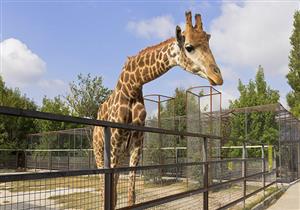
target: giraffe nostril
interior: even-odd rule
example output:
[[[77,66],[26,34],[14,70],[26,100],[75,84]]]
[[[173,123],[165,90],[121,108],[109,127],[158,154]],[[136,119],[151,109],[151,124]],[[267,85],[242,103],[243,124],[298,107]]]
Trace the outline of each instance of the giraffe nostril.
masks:
[[[215,73],[220,74],[220,69],[218,67],[214,67],[213,69]]]

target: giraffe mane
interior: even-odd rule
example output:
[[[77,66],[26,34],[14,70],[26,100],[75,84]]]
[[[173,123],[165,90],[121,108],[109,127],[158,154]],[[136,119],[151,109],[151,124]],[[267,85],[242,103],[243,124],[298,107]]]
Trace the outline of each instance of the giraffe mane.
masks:
[[[141,50],[135,55],[131,56],[127,56],[127,58],[122,69],[126,69],[128,64],[131,60],[136,58],[137,56],[142,55],[143,55],[148,52],[159,48],[162,46],[172,42],[176,40],[174,37],[172,37],[155,45],[147,47]]]
[[[162,46],[172,42],[176,40],[175,39],[173,36],[172,38],[170,38],[162,42],[161,42],[158,44],[151,46],[145,48],[139,51],[137,55],[128,57],[129,59],[135,57],[135,56],[145,54],[146,52],[154,50],[161,47]]]

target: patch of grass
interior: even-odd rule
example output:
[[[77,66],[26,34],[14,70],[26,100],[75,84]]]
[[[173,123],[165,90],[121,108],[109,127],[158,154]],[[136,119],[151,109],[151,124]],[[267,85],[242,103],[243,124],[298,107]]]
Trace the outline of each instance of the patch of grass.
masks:
[[[270,187],[266,189],[265,192],[265,196],[262,195],[253,200],[252,202],[246,205],[245,210],[250,210],[259,203],[263,201],[265,198],[278,191],[280,189],[277,187]]]

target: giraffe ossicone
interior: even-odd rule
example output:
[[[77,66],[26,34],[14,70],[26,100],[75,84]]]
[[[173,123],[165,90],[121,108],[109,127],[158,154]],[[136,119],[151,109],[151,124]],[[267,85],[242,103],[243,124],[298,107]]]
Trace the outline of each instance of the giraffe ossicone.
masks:
[[[97,119],[129,124],[132,124],[144,126],[146,115],[142,90],[143,85],[159,77],[175,66],[179,66],[186,71],[207,79],[211,85],[222,85],[223,81],[221,73],[216,63],[213,55],[209,47],[209,41],[210,35],[203,31],[202,23],[200,14],[195,14],[195,25],[192,24],[192,16],[191,12],[186,12],[186,22],[185,31],[182,32],[178,25],[175,30],[175,38],[171,38],[157,45],[146,48],[134,56],[128,58],[123,68],[116,86],[114,90],[107,100],[100,106]],[[137,166],[141,154],[143,142],[143,133],[136,131],[128,131],[120,129],[111,129],[111,168],[118,167],[125,154],[130,154],[129,166]],[[102,169],[104,162],[103,158],[104,134],[103,128],[95,127],[93,133],[93,146],[97,167]],[[131,171],[129,175],[128,190],[128,205],[133,205],[135,202],[135,171]],[[113,198],[112,204],[114,209],[117,203],[117,192],[118,174],[114,175],[114,185],[112,190]]]

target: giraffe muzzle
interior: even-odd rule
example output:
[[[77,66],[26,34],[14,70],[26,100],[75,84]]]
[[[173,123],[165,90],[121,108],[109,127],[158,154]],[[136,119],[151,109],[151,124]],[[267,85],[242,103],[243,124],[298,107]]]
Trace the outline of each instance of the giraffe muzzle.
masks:
[[[215,86],[216,85],[221,85],[223,84],[223,80],[220,69],[219,68],[217,65],[210,65],[207,71],[206,72],[208,81],[209,81],[211,85]]]

